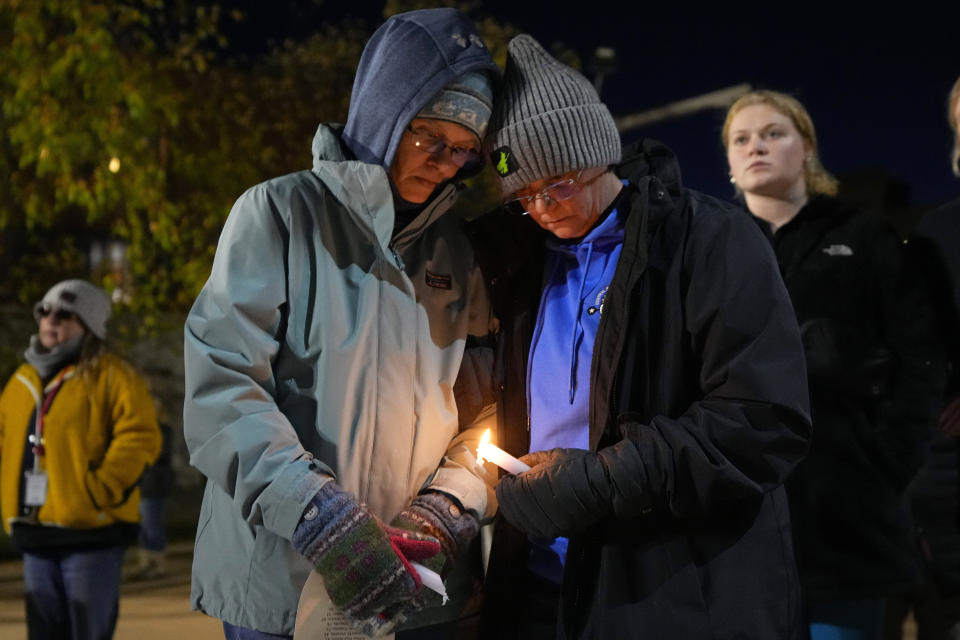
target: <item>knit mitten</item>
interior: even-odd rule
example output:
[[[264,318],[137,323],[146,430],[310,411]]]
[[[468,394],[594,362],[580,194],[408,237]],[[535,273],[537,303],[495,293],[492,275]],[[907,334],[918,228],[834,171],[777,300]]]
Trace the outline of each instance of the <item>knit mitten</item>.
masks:
[[[334,605],[368,635],[387,634],[399,622],[395,616],[385,617],[380,614],[387,608],[396,609],[397,605],[416,596],[421,586],[420,577],[409,561],[424,561],[440,552],[440,544],[426,535],[385,527],[347,492],[331,481],[324,485],[314,497],[294,532],[292,542],[297,551],[310,561],[323,578],[325,587]]]
[[[428,491],[416,497],[391,523],[391,526],[427,535],[440,541],[442,553],[422,563],[439,572],[443,569],[448,569],[452,563],[469,545],[480,529],[478,519],[470,512],[463,509],[457,501],[443,493],[432,491]]]
[[[478,520],[472,513],[464,511],[456,501],[445,494],[437,492],[427,492],[413,499],[410,505],[394,518],[389,529],[404,531],[416,536],[426,535],[440,541],[442,552],[420,562],[426,567],[442,575],[448,571],[455,558],[465,550],[479,530]],[[380,611],[374,620],[365,621],[365,625],[394,629],[411,616],[427,607],[439,606],[444,603],[440,595],[427,589],[422,589],[415,597],[399,602]]]
[[[424,566],[445,576],[455,560],[469,545],[479,531],[479,520],[470,512],[466,511],[453,499],[442,493],[430,491],[417,496],[391,523],[392,526],[415,533],[425,534],[440,541],[442,552],[422,562]],[[429,606],[439,606],[442,602],[441,597],[434,592],[424,589],[414,598],[387,609],[381,615],[385,617],[405,619],[420,610]]]

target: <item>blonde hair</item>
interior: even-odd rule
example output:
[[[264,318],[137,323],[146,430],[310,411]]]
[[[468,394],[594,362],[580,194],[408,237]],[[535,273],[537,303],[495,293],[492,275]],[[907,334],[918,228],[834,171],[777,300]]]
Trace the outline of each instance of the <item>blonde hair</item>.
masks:
[[[836,195],[838,187],[837,180],[823,167],[819,159],[815,129],[809,114],[803,105],[795,98],[783,93],[767,90],[756,90],[745,94],[735,101],[728,111],[722,129],[721,137],[725,149],[729,148],[729,133],[733,118],[745,107],[757,105],[767,105],[789,118],[800,135],[807,145],[809,153],[803,164],[803,175],[807,194],[817,194]]]
[[[947,115],[949,124],[954,133],[955,140],[951,158],[952,170],[956,176],[960,176],[960,122],[957,121],[957,107],[960,100],[960,77],[958,77],[950,92],[948,100],[948,111]]]

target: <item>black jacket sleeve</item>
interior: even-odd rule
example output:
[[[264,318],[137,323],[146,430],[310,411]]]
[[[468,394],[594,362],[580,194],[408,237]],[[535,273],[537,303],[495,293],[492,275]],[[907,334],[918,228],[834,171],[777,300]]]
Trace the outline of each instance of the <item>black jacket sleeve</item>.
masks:
[[[677,517],[694,517],[717,511],[726,501],[758,497],[781,484],[808,450],[811,433],[805,363],[794,312],[769,243],[748,217],[696,194],[692,195],[694,212],[683,246],[682,262],[672,265],[679,285],[684,337],[688,343],[696,378],[689,383],[696,386],[690,403],[673,414],[665,412],[649,417],[630,413],[620,416],[621,441],[601,452],[612,483],[614,514],[626,518],[650,510],[667,511]]]

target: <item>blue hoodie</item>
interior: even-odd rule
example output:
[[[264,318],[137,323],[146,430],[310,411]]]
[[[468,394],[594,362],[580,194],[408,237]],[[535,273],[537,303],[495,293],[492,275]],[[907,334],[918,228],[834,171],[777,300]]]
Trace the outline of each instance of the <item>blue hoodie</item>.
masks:
[[[528,360],[528,402],[530,422],[530,451],[548,450],[555,447],[589,449],[589,384],[594,340],[603,310],[606,293],[620,257],[624,235],[624,221],[615,208],[583,238],[565,241],[548,239],[543,292]],[[560,537],[552,541],[533,540],[528,566],[535,574],[559,584],[562,580],[562,567],[565,562],[568,539]]]
[[[614,272],[622,246],[624,227],[618,211],[614,209],[601,223],[583,238],[570,241],[549,240],[547,244],[548,254],[544,275],[545,283],[528,361],[528,402],[530,421],[530,451],[540,451],[558,447],[587,449],[589,428],[589,384],[593,344],[602,313],[606,290]]]
[[[408,124],[439,91],[453,80],[470,71],[488,71],[497,78],[499,70],[470,20],[460,11],[448,7],[413,11],[392,16],[372,37],[365,48],[356,73],[347,120],[342,139],[358,160],[388,168],[392,162],[400,140]]]

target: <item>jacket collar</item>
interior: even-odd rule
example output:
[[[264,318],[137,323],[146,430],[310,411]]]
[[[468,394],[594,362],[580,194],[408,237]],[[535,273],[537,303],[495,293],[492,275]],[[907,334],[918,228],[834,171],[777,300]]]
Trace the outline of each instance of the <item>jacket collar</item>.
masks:
[[[395,214],[393,193],[386,170],[380,166],[351,159],[341,142],[342,125],[320,125],[315,135],[313,143],[313,173],[322,180],[330,192],[362,225],[373,229],[380,245],[385,248],[393,242],[394,249],[401,251],[422,235],[424,231],[450,209],[456,200],[461,186],[450,181],[440,189],[409,224],[394,237],[393,228]]]

